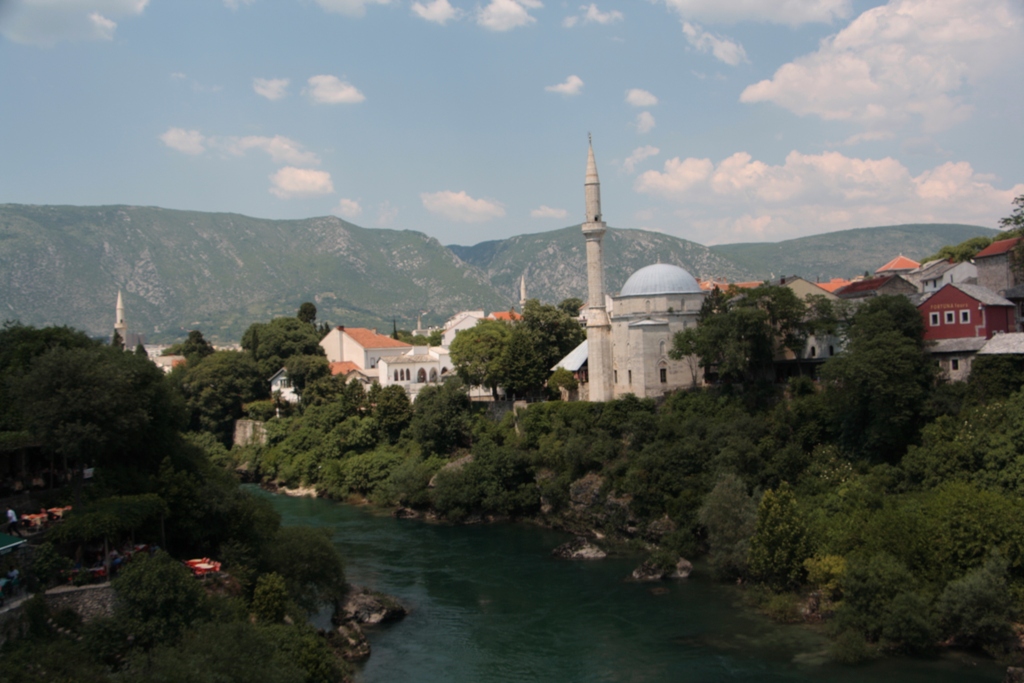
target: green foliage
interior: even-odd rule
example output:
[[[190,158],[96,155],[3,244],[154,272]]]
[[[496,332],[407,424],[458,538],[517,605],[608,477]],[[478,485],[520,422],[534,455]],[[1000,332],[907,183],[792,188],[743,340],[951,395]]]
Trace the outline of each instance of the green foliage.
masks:
[[[491,320],[482,320],[472,328],[459,331],[452,342],[450,348],[451,359],[461,380],[471,386],[482,386],[490,388],[495,397],[499,383],[504,379],[502,364],[511,335],[511,327],[504,322]]]
[[[448,455],[457,449],[469,446],[472,437],[470,416],[471,404],[465,386],[459,381],[451,379],[438,386],[429,386],[420,391],[413,407],[413,414],[410,423],[410,434],[422,447],[427,454]]]
[[[322,605],[342,598],[346,590],[346,585],[343,561],[331,538],[330,532],[326,529],[306,527],[282,527],[266,552],[267,566],[283,577],[289,594],[294,602],[309,613],[315,613]]]
[[[316,306],[310,302],[303,302],[300,306],[296,315],[297,319],[304,323],[315,325],[316,322],[317,310]]]
[[[57,552],[52,543],[46,542],[36,547],[33,555],[31,568],[28,577],[30,587],[40,591],[44,591],[60,583],[64,577],[64,573],[72,568],[71,561]]]
[[[265,623],[279,623],[283,621],[286,613],[288,594],[284,578],[276,572],[259,575],[256,583],[251,604],[252,612],[258,622]]]
[[[783,483],[777,490],[765,492],[758,507],[757,522],[751,539],[748,560],[750,574],[759,581],[776,590],[794,589],[801,584],[805,577],[804,562],[810,554],[810,545],[804,520],[795,496],[788,484]]]
[[[823,598],[832,601],[839,600],[842,596],[841,586],[846,572],[846,559],[839,555],[816,555],[804,561],[804,566],[807,572],[807,582],[821,592]]]
[[[562,300],[556,307],[570,317],[577,317],[580,313],[584,305],[584,301],[577,297],[571,297]]]
[[[699,520],[707,529],[708,543],[710,547],[709,564],[714,575],[722,581],[744,576],[746,572],[750,539],[754,533],[758,507],[753,498],[748,495],[745,485],[736,475],[728,474],[721,478],[705,499],[699,513]]]
[[[496,445],[490,442],[481,442],[474,450],[473,460],[458,467],[443,469],[438,473],[432,495],[433,506],[447,518],[458,521],[473,513],[505,515],[520,515],[535,511],[539,506],[539,493],[534,480],[533,469],[521,453],[510,447]]]
[[[954,639],[960,646],[982,648],[992,651],[1006,650],[1014,638],[1014,622],[1018,613],[1006,582],[1006,561],[996,552],[982,565],[970,571],[960,578],[949,582],[937,600],[936,607],[945,637]]]
[[[138,529],[151,520],[168,514],[168,508],[164,500],[156,494],[141,494],[130,496],[111,496],[91,503],[83,509],[75,509],[66,517],[62,523],[51,528],[47,534],[47,538],[59,542],[72,541],[85,542],[100,539],[115,539],[121,534]]]
[[[553,372],[548,380],[548,387],[555,389],[565,389],[570,392],[576,390],[579,384],[572,372],[560,367]]]
[[[405,458],[402,454],[386,447],[365,453],[352,455],[342,460],[330,462],[322,480],[331,494],[342,498],[354,494],[364,495],[372,499],[376,498],[379,490],[391,476],[394,471],[404,462]]]
[[[218,351],[184,370],[178,369],[171,373],[171,378],[178,386],[185,399],[190,418],[189,425],[191,429],[212,432],[225,444],[230,444],[234,422],[244,415],[244,404],[254,400],[268,397],[269,384],[265,381],[270,375],[263,376],[250,356],[246,353],[231,351]]]
[[[986,248],[994,241],[994,237],[984,236],[972,237],[956,245],[948,245],[944,246],[935,253],[921,260],[921,264],[939,260],[951,260],[957,263],[972,260],[976,254]]]
[[[253,323],[242,337],[242,347],[256,363],[260,375],[264,380],[270,377],[282,367],[292,356],[324,356],[323,348],[319,346],[320,337],[315,327],[294,317],[278,317],[267,323]]]
[[[114,618],[127,632],[132,634],[137,645],[148,648],[158,644],[176,642],[191,625],[205,614],[205,592],[189,570],[164,552],[159,552],[152,557],[141,555],[125,566],[113,583],[118,600]]]
[[[1007,398],[1024,388],[1024,358],[1013,355],[979,355],[974,358],[971,367],[971,373],[968,380],[968,394],[970,399],[978,403],[986,403]]]
[[[189,364],[194,364],[215,352],[214,348],[203,336],[200,330],[193,330],[188,333],[186,340],[176,344],[171,345],[162,352],[163,356],[178,355],[185,356]]]
[[[289,357],[285,362],[284,366],[296,392],[300,397],[304,396],[306,386],[330,375],[330,367],[325,357],[321,355],[312,355],[298,354]]]
[[[380,431],[380,439],[386,443],[394,444],[405,429],[410,423],[413,413],[412,406],[404,389],[396,384],[381,388],[376,384],[372,385],[378,389],[370,399],[372,406],[372,415],[376,422]]]

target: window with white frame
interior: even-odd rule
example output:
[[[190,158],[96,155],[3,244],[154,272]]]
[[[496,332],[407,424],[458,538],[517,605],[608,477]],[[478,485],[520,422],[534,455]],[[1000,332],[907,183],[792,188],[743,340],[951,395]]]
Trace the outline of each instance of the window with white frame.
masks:
[[[940,314],[937,312],[930,312],[930,326],[940,326]]]
[[[955,311],[946,311],[944,320],[945,324],[955,324]]]
[[[970,309],[960,309],[960,324],[966,324],[970,323]]]

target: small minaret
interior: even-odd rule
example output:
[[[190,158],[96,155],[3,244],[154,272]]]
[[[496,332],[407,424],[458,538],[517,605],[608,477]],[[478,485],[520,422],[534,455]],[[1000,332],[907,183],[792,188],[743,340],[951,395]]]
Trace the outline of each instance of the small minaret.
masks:
[[[114,328],[115,334],[120,336],[122,347],[127,343],[127,325],[125,319],[125,311],[121,292],[119,289],[116,304],[116,320]]]
[[[600,196],[600,184],[592,144],[588,135],[589,147],[585,183],[586,221],[581,227],[586,240],[587,261],[588,297],[587,330],[589,379],[589,401],[610,401],[613,397],[610,319],[606,309],[603,279],[603,262],[602,239],[606,231],[606,225],[602,220]]]
[[[525,273],[521,276],[520,289],[520,309],[521,311],[525,310],[525,304],[527,300],[527,294],[525,278]]]

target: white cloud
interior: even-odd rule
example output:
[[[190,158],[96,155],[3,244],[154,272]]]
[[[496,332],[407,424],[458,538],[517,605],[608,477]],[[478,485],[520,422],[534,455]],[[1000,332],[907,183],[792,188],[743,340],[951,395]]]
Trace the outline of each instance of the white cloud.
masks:
[[[636,165],[648,158],[658,155],[660,151],[659,149],[650,145],[646,145],[635,149],[632,153],[623,163],[624,169],[629,173],[633,173],[636,167]]]
[[[677,214],[699,233],[687,236],[706,242],[738,241],[746,239],[778,239],[848,228],[904,223],[951,222],[991,225],[1006,212],[1012,198],[1024,192],[1024,183],[1002,191],[994,186],[992,178],[975,172],[968,162],[947,162],[915,176],[895,158],[867,159],[848,157],[835,151],[808,155],[792,151],[782,165],[769,165],[741,151],[715,164],[709,159],[675,158],[666,161],[662,170],[644,172],[635,180],[635,191],[685,205]]]
[[[244,155],[249,149],[258,149],[268,154],[275,163],[302,164],[300,165],[319,164],[320,160],[316,154],[305,150],[301,144],[284,136],[277,135],[272,137],[258,136],[234,137],[229,138],[208,140],[209,144],[222,148],[227,152],[236,155]]]
[[[477,10],[477,24],[489,30],[501,32],[529,25],[537,20],[529,14],[528,9],[535,9],[543,7],[542,3],[538,0],[492,0],[488,5]]]
[[[625,101],[629,104],[636,107],[651,107],[658,104],[658,98],[648,91],[641,89],[631,89],[626,92]]]
[[[255,0],[224,0],[224,5],[230,9],[235,10],[239,9],[243,5],[251,5]]]
[[[308,79],[308,92],[312,100],[317,103],[334,104],[342,103],[347,104],[363,102],[366,98],[356,87],[347,82],[343,81],[332,75],[316,75]]]
[[[579,16],[571,15],[564,18],[562,23],[563,27],[567,28],[571,28],[575,26],[579,20]]]
[[[287,95],[287,88],[289,84],[289,79],[275,79],[253,78],[253,88],[256,93],[268,99],[273,101],[281,99]]]
[[[571,75],[562,83],[545,87],[545,91],[552,92],[568,96],[572,96],[580,94],[584,85],[582,79],[575,75]]]
[[[541,206],[531,211],[530,216],[535,219],[552,218],[563,219],[567,217],[568,213],[565,209],[549,207],[545,205],[541,205]]]
[[[1008,79],[1013,71],[1007,63],[1021,63],[1024,52],[1024,14],[1017,0],[892,0],[889,4],[866,11],[838,33],[822,41],[818,50],[779,67],[773,78],[748,86],[740,96],[741,103],[772,102],[797,114],[852,122],[873,129],[884,129],[920,119],[925,131],[932,132],[945,129],[969,117],[972,108],[962,100],[963,87],[996,73]],[[1006,87],[1016,87],[1009,79]]]
[[[376,221],[377,227],[387,227],[393,224],[397,218],[399,212],[397,208],[392,205],[389,201],[383,201],[378,207],[378,215]]]
[[[682,26],[684,35],[691,46],[698,51],[705,54],[709,52],[718,60],[731,66],[735,66],[748,60],[744,48],[738,43],[727,38],[714,35],[706,31],[699,25],[684,21]]]
[[[636,127],[639,134],[646,134],[655,128],[656,122],[654,117],[650,112],[644,111],[637,115],[636,120]]]
[[[204,136],[197,130],[187,130],[179,128],[170,128],[160,136],[161,141],[170,148],[183,153],[191,155],[198,155],[203,153],[206,149]]]
[[[271,183],[270,192],[281,199],[289,199],[299,197],[307,197],[333,193],[334,189],[329,172],[310,169],[305,169],[288,166],[280,169],[270,177]]]
[[[421,193],[420,197],[424,207],[431,213],[439,215],[452,221],[474,223],[483,222],[505,216],[505,210],[501,204],[485,199],[474,199],[465,192],[440,191],[433,193]]]
[[[342,198],[334,209],[332,209],[332,213],[347,219],[352,220],[356,219],[362,212],[362,207],[358,201],[346,198]]]
[[[675,11],[684,19],[694,19],[717,23],[733,23],[743,21],[754,21],[784,24],[794,26],[806,23],[830,23],[836,19],[843,19],[851,15],[851,0],[730,0],[726,2],[719,0],[664,0],[666,7]]]
[[[414,2],[411,8],[415,15],[425,20],[442,25],[446,24],[450,20],[458,19],[462,14],[461,10],[452,6],[448,0],[434,0],[426,4],[419,2]]]
[[[326,11],[354,17],[361,17],[365,15],[366,5],[386,5],[390,3],[390,0],[316,0],[314,1]]]
[[[58,42],[78,40],[112,40],[118,25],[114,19],[142,14],[150,0],[22,0],[3,7],[3,21],[0,25],[0,34],[13,42],[46,46],[51,46]]]

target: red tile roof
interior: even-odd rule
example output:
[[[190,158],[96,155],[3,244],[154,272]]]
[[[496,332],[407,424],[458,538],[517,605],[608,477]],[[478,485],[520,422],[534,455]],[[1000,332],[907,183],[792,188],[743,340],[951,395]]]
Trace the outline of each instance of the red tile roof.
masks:
[[[836,296],[842,296],[852,294],[872,291],[876,290],[891,280],[895,275],[878,277],[853,282],[835,291]]]
[[[850,284],[851,284],[851,281],[843,278],[833,278],[828,282],[820,282],[814,283],[819,287],[833,294],[837,290]]]
[[[974,258],[994,256],[1004,254],[1012,250],[1022,238],[1010,238],[1012,239],[1001,240],[994,242],[977,254]]]
[[[901,254],[876,270],[875,273],[880,273],[894,271],[912,270],[919,267],[921,264]]]
[[[347,375],[352,372],[362,370],[354,362],[349,361],[330,362],[330,368],[332,376]]]
[[[496,311],[491,313],[488,317],[493,320],[510,321],[520,320],[522,316],[513,310],[511,311]]]
[[[411,345],[377,333],[372,330],[364,328],[355,328],[345,327],[342,331],[365,349],[394,348],[411,348]]]

